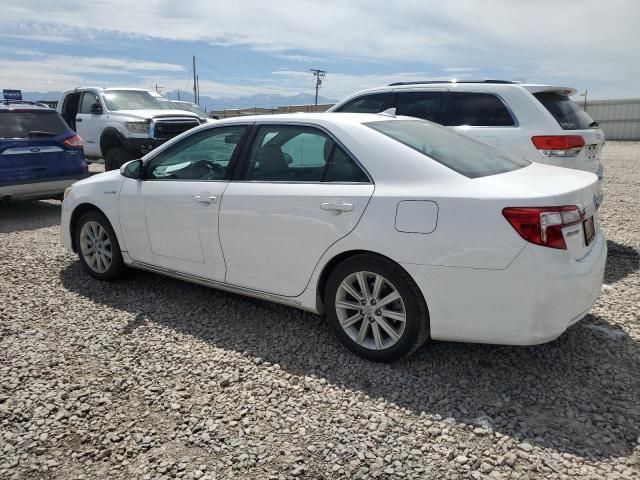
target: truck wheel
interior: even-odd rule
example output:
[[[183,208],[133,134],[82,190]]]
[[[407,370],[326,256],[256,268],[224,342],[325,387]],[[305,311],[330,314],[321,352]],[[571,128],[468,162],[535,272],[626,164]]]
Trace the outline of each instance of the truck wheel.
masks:
[[[133,154],[121,147],[116,147],[110,149],[105,156],[105,171],[109,171],[118,169],[125,163],[135,158]]]

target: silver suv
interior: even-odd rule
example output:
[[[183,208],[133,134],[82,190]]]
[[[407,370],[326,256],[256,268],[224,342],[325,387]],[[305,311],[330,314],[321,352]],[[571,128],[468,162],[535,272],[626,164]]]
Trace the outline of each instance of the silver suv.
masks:
[[[530,161],[593,172],[602,180],[601,151],[605,140],[603,132],[587,113],[568,97],[576,92],[573,88],[495,80],[478,81],[435,81],[394,83],[384,87],[365,90],[344,99],[329,110],[333,112],[344,112],[377,113],[394,107],[396,114],[417,117],[448,126]]]

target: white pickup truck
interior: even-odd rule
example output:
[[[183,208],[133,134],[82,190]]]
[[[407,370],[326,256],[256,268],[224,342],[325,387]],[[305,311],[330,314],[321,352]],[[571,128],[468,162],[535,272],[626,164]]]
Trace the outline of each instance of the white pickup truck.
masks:
[[[130,160],[141,157],[159,145],[181,133],[203,123],[197,114],[178,109],[173,103],[156,92],[144,89],[124,88],[81,87],[64,92],[61,97],[57,109],[67,123],[84,140],[84,151],[87,158],[105,158],[105,170],[113,170]]]

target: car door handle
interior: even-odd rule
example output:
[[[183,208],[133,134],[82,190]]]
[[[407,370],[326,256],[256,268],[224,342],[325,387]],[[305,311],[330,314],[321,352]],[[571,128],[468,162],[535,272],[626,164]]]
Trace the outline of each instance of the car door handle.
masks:
[[[217,202],[217,198],[216,196],[196,195],[195,194],[194,198],[196,202],[205,203],[209,204],[210,203],[215,203]]]
[[[81,118],[76,118],[75,121],[77,122],[81,122],[84,120]]]
[[[347,203],[334,203],[326,202],[319,205],[322,210],[338,212],[343,212],[352,211],[354,208],[353,204]]]

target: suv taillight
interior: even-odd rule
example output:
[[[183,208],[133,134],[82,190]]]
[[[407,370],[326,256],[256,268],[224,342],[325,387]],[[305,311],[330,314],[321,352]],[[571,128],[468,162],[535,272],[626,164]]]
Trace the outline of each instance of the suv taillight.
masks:
[[[532,141],[535,147],[539,150],[542,155],[552,157],[572,157],[577,155],[584,146],[585,142],[582,136],[576,135],[548,135],[546,136],[533,136]]]
[[[521,237],[530,242],[535,244],[558,249],[567,249],[562,230],[563,228],[577,224],[582,220],[582,214],[579,206],[571,205],[572,206],[548,207],[514,207],[504,208],[502,212],[504,216]]]
[[[74,148],[82,148],[83,146],[83,142],[82,138],[78,135],[77,134],[67,139],[63,142],[66,146]]]

